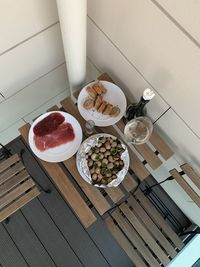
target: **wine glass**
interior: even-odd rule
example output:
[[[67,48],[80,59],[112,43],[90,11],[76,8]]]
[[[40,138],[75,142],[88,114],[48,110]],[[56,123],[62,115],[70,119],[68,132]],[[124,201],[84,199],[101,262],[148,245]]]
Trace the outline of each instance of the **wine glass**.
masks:
[[[143,117],[138,117],[134,119],[133,119],[126,124],[124,130],[124,134],[127,141],[128,142],[132,143],[135,145],[143,144],[147,142],[149,139],[152,133],[153,129],[153,125],[151,121],[148,117],[142,116]]]

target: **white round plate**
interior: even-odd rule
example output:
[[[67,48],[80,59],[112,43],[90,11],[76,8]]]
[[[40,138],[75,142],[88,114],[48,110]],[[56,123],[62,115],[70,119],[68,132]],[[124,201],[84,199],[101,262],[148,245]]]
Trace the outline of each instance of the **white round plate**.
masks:
[[[77,151],[82,141],[82,130],[80,125],[78,121],[71,115],[65,112],[58,111],[54,111],[52,112],[48,112],[42,115],[35,120],[32,125],[29,132],[29,144],[31,149],[36,156],[41,159],[48,162],[60,162],[66,160],[74,155]],[[43,152],[42,152],[36,148],[34,140],[34,134],[33,129],[36,124],[43,119],[53,112],[58,112],[62,114],[65,118],[65,122],[67,122],[71,124],[74,130],[75,136],[74,140],[65,144],[59,146],[54,148],[51,148]]]
[[[104,133],[99,133],[101,134],[96,134],[91,136],[84,141],[79,148],[76,157],[76,162],[77,168],[79,172],[82,177],[87,183],[92,184],[92,180],[89,169],[87,164],[86,155],[92,147],[93,147],[97,144],[100,137],[109,137],[116,138],[112,135]],[[124,162],[124,166],[122,170],[118,172],[117,177],[117,178],[106,185],[102,185],[94,184],[95,187],[99,187],[103,188],[110,187],[117,187],[124,179],[127,173],[129,168],[130,160],[128,150],[124,143],[120,140],[122,145],[125,150],[122,154],[121,158]]]
[[[127,104],[125,95],[124,94],[120,88],[116,85],[110,82],[104,81],[99,81],[106,87],[107,91],[106,94],[103,95],[103,99],[108,102],[115,106],[118,106],[120,109],[120,114],[116,117],[111,117],[108,115],[104,115],[100,113],[99,113],[94,109],[86,110],[83,106],[84,101],[89,97],[88,92],[87,94],[86,87],[91,86],[97,82],[95,81],[96,82],[92,82],[84,87],[81,91],[78,98],[78,108],[80,113],[85,120],[92,120],[94,121],[96,126],[108,126],[113,125],[119,121],[124,115],[126,111]]]

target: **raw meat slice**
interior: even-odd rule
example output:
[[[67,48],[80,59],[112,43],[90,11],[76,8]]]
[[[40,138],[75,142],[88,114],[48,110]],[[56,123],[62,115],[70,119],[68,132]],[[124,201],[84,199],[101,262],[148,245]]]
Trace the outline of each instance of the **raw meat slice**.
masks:
[[[51,133],[52,132],[61,124],[65,121],[65,117],[58,112],[53,112],[38,123],[34,126],[33,131],[35,135],[40,136],[44,136]]]
[[[75,134],[72,125],[69,123],[64,123],[60,125],[59,125],[57,129],[52,132],[51,133],[44,136],[39,136],[35,135],[34,138],[35,144],[38,150],[39,150],[42,152],[48,149],[56,147],[74,140],[75,136]]]

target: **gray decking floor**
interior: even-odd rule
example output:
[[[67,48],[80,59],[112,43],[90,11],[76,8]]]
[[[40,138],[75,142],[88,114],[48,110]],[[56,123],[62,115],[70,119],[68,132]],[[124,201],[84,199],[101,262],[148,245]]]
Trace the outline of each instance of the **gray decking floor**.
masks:
[[[58,266],[73,267],[85,266],[90,267],[102,267],[106,266],[121,267],[128,267],[133,265],[123,250],[118,245],[106,228],[103,222],[99,219],[89,228],[85,230],[68,205],[64,200],[50,180],[21,140],[18,138],[11,143],[10,146],[12,153],[19,152],[23,147],[26,151],[24,157],[25,165],[28,171],[36,181],[40,182],[45,188],[51,188],[51,194],[41,193],[39,197],[32,201],[20,210],[11,216],[9,224],[0,223],[0,266],[7,267],[21,267],[25,266],[44,267]]]

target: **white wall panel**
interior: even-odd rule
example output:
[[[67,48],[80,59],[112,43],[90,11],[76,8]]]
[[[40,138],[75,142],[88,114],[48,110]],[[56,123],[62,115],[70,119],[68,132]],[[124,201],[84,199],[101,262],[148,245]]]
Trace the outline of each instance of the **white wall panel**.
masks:
[[[200,43],[200,1],[196,0],[166,0],[157,0],[157,1],[181,26],[194,38]]]
[[[1,94],[0,96],[0,101],[1,103],[4,99]]]
[[[0,84],[0,90],[3,95],[7,98],[33,81],[37,79],[60,64],[64,62],[64,55],[59,24],[56,25],[43,32],[12,50],[0,56],[0,71],[1,75]]]
[[[99,77],[101,73],[92,62],[88,59],[87,58],[87,63],[86,78],[86,83],[88,83],[96,79],[97,79],[98,75]]]
[[[200,125],[197,121],[196,115],[199,114],[199,107],[200,89],[199,91],[200,77],[199,73],[200,65],[200,51],[198,47],[154,4],[149,0],[126,0],[122,1],[118,0],[88,0],[88,11],[89,15],[109,37],[112,41],[135,66],[142,72],[145,77],[162,96],[196,133],[200,136]]]
[[[40,79],[33,83],[16,94],[10,98],[6,100],[0,104],[0,114],[3,114],[3,116],[0,116],[0,131],[4,130],[15,122],[23,117],[30,112],[41,106],[41,105],[60,93],[64,90],[68,88],[68,83],[67,78],[66,67],[64,63],[63,65],[57,68],[53,71],[44,76]]]
[[[32,123],[33,119],[47,111],[47,109],[54,105],[58,105],[60,108],[61,106],[60,102],[64,99],[70,95],[70,91],[65,89],[63,92],[57,95],[48,101],[44,103],[38,108],[35,110],[31,112],[27,111],[27,115],[22,118],[27,122]],[[100,75],[100,73],[90,61],[87,61],[87,71],[86,82],[90,82],[95,79]]]
[[[21,119],[17,121],[9,127],[3,131],[0,131],[0,144],[1,142],[4,146],[5,145],[10,142],[15,138],[18,136],[19,136],[19,132],[18,129],[22,126],[24,125],[24,121]]]
[[[54,23],[58,20],[57,9],[55,0],[9,0],[0,0],[0,34],[1,38],[0,47],[0,54],[19,43]]]
[[[59,106],[58,107],[62,106],[60,105],[60,101],[64,99],[70,95],[70,91],[65,89],[65,90],[48,101],[42,104],[40,107],[33,111],[29,113],[25,116],[23,118],[26,122],[31,123],[34,121],[32,120],[44,113],[50,108],[55,105]]]
[[[171,145],[172,148],[176,153],[175,157],[180,164],[187,162],[190,163],[200,174],[200,140],[172,110],[169,110],[162,118],[157,121],[156,126],[160,130],[162,131],[162,134],[167,142]]]
[[[91,60],[104,72],[108,72],[109,74],[125,92],[127,96],[130,100],[135,101],[139,99],[144,89],[151,86],[144,79],[136,70],[123,56],[116,48],[97,27],[89,18],[88,21],[88,55]],[[164,100],[156,93],[156,97],[147,105],[147,111],[150,117],[155,120],[169,107]]]

